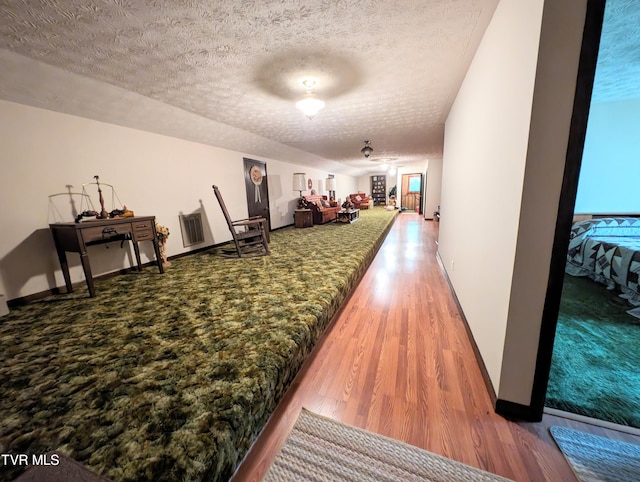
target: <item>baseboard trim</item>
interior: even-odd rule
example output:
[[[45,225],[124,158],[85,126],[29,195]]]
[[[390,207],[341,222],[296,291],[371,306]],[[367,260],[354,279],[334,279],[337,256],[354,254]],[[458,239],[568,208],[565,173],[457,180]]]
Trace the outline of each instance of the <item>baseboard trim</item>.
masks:
[[[436,258],[443,274],[446,280],[459,313],[469,340],[472,346],[473,351],[481,372],[488,393],[494,408],[496,407],[497,397],[494,387],[492,383],[485,364],[480,352],[461,305],[458,299],[455,291],[438,251],[436,251]]]
[[[9,307],[18,307],[47,297],[47,296],[67,293],[66,286],[57,286],[50,289],[42,291],[25,296],[12,299],[7,302]],[[94,280],[102,280],[128,273],[133,271],[137,271],[137,266],[133,267],[123,268],[107,273],[101,274],[93,277]],[[87,287],[85,279],[72,283],[73,291],[85,288]],[[157,266],[156,260],[141,264],[142,268],[145,268],[151,266]],[[173,259],[174,257],[168,258]]]
[[[12,299],[7,301],[9,307],[16,307],[40,300],[49,296],[66,293],[67,291],[65,286],[57,286],[52,288],[28,295]],[[199,253],[205,251],[217,248],[228,243],[228,240],[226,242],[210,245],[181,253],[168,257],[168,261]],[[130,266],[132,267],[123,268],[107,273],[94,276],[93,280],[102,280],[134,271],[137,271],[137,266]],[[86,288],[86,282],[83,278],[83,280],[72,283],[73,290]],[[141,264],[142,268],[153,266],[157,266],[157,262],[154,260]]]

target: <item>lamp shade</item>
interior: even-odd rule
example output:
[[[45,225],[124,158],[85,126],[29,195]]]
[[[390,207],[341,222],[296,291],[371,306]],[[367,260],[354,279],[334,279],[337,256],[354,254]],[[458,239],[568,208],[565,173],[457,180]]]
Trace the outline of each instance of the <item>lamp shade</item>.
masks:
[[[293,176],[293,191],[305,191],[306,189],[306,173],[294,173]]]
[[[326,190],[329,191],[335,191],[336,189],[336,179],[334,178],[327,178],[326,181]]]

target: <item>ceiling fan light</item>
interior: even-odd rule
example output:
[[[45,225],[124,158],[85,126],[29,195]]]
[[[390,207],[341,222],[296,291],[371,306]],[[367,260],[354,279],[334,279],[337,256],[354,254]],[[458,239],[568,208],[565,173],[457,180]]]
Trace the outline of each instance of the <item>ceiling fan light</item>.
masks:
[[[369,158],[372,152],[373,152],[373,148],[370,145],[370,141],[367,140],[363,142],[365,142],[365,146],[361,149],[361,151],[365,158]]]
[[[321,109],[325,107],[325,102],[317,98],[313,93],[307,93],[304,98],[296,103],[296,106],[307,118],[312,119]]]

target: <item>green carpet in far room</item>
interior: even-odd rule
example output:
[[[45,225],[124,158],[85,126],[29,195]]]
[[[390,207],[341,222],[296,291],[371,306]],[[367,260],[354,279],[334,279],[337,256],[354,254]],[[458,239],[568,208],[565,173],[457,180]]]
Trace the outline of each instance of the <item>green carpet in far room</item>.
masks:
[[[172,260],[172,266],[161,276],[154,266],[96,281],[97,297],[89,299],[84,285],[71,294],[57,295],[14,309],[0,320],[0,452],[42,454],[53,449],[116,481],[228,480],[327,326],[370,263],[398,213],[376,208],[361,212],[360,220],[353,224],[329,224],[303,229],[287,228],[271,232],[271,255],[248,259],[227,259],[209,251]],[[21,470],[0,465],[0,480],[12,480]]]
[[[602,285],[587,278],[565,275],[546,402],[548,407],[628,426],[640,427],[640,319],[625,313],[634,307]]]

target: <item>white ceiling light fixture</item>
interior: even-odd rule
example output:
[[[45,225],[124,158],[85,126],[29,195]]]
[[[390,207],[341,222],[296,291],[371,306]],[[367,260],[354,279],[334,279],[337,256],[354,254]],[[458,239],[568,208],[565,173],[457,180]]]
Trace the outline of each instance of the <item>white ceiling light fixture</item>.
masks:
[[[314,92],[316,81],[312,79],[306,79],[302,82],[306,89],[306,93],[303,99],[302,99],[296,103],[296,107],[310,120],[314,118],[321,109],[325,107],[325,102],[317,98]]]
[[[397,171],[397,170],[394,164],[392,163],[388,172],[391,175],[395,175]]]

